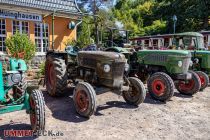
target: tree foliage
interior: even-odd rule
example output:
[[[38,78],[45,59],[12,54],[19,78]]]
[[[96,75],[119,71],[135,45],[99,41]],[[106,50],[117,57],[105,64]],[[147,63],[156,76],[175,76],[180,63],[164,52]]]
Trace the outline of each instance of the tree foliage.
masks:
[[[121,28],[125,29],[130,30],[130,37],[135,36],[149,35],[169,33],[173,33],[173,28],[174,22],[172,19],[173,15],[177,16],[176,28],[176,32],[195,31],[210,30],[210,24],[209,26],[210,16],[210,0],[117,0],[115,7],[103,8],[99,7],[97,13],[101,19],[97,21],[99,26],[98,26],[100,33],[100,40],[106,40],[110,36],[106,33],[111,31],[106,28],[111,27],[122,29]],[[95,33],[94,26],[93,17],[86,17],[90,23],[89,25],[83,23],[80,29],[80,33],[79,39],[80,44],[88,44],[88,37],[94,38],[94,31]],[[87,7],[82,9],[90,13],[92,8],[91,3],[94,0],[79,0],[83,2],[83,7],[89,2],[89,11]],[[96,0],[102,3],[101,5],[105,5],[102,0]]]
[[[113,10],[116,20],[122,21],[126,29],[132,30],[134,36],[139,35],[148,35],[162,33],[173,33],[173,25],[174,23],[172,19],[173,15],[177,15],[176,30],[177,32],[192,31],[208,30],[210,29],[209,25],[210,11],[210,0],[131,0],[133,1],[127,0],[118,0],[117,4]]]

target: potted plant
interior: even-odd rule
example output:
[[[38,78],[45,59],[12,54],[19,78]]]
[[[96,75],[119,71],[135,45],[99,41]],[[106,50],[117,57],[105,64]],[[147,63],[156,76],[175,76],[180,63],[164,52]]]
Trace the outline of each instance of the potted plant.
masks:
[[[26,61],[27,62],[33,58],[35,54],[36,50],[35,45],[29,38],[27,34],[21,34],[17,31],[14,35],[9,37],[10,38],[7,38],[5,42],[6,44],[7,50],[7,54],[8,52],[9,56],[19,59],[22,59]]]

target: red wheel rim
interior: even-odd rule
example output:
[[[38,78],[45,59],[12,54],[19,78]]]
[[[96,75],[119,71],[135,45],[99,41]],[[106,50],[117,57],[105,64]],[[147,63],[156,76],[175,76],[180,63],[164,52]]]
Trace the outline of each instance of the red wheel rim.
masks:
[[[193,88],[195,84],[194,80],[190,80],[186,83],[182,82],[179,83],[179,88],[184,91],[190,91],[192,88],[193,90]]]
[[[32,97],[30,97],[30,103],[31,111],[30,115],[31,121],[32,126],[34,126],[36,122],[36,118],[35,109],[35,103]]]
[[[89,105],[89,100],[87,94],[84,90],[80,90],[76,92],[76,103],[80,112],[83,112],[87,110]]]
[[[198,75],[201,82],[201,86],[204,86],[205,84],[205,80],[204,76],[200,75]]]
[[[47,67],[48,73],[47,72],[48,78],[48,86],[49,84],[50,88],[52,88],[56,85],[54,85],[55,81],[54,83],[55,78],[55,74],[53,70],[53,64],[48,64],[48,69]]]
[[[165,86],[164,82],[160,79],[157,79],[153,81],[152,84],[152,90],[155,95],[160,96],[164,94],[166,86]]]

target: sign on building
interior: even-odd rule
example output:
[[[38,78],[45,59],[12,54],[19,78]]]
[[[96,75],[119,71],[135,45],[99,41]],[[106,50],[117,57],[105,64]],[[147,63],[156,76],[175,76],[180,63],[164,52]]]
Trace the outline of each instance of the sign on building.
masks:
[[[12,11],[0,9],[0,18],[8,18],[20,20],[36,21],[40,21],[40,22],[42,21],[42,17],[41,15],[26,13],[14,11]]]

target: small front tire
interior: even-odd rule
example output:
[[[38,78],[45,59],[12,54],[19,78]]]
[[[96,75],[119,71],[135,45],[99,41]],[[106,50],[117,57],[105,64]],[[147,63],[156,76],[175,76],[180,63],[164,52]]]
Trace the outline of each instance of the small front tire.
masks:
[[[129,104],[138,106],[139,104],[143,103],[144,99],[145,101],[146,94],[146,90],[143,83],[137,78],[133,77],[129,77],[128,79],[130,83],[129,87],[129,91],[123,91],[123,94],[122,95],[125,101]]]
[[[30,119],[31,125],[33,132],[42,131],[45,129],[45,104],[43,95],[41,91],[39,90],[33,90],[29,97],[30,111]]]
[[[91,85],[89,83],[85,82],[80,82],[80,84],[79,82],[75,88],[73,96],[74,104],[76,110],[78,114],[82,115],[81,116],[89,118],[94,113],[96,109],[96,95],[95,91]]]

